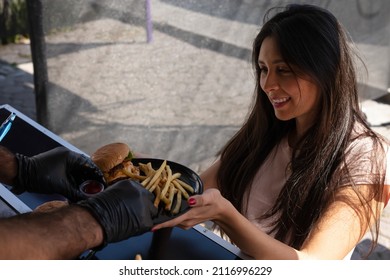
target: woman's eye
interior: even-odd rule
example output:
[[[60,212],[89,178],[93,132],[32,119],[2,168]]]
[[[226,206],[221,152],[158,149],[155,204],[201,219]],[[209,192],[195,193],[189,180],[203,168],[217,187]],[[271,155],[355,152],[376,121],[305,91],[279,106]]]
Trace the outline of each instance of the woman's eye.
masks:
[[[283,73],[289,73],[292,71],[288,68],[278,68],[278,72]]]
[[[259,67],[260,73],[264,73],[268,71],[269,70],[265,67]]]

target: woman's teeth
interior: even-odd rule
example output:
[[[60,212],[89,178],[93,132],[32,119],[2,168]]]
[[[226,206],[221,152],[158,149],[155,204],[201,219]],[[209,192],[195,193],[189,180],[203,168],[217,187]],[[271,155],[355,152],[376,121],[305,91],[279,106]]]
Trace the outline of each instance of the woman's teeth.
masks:
[[[280,104],[286,102],[290,99],[290,97],[286,97],[284,98],[272,99],[272,102],[275,104]]]

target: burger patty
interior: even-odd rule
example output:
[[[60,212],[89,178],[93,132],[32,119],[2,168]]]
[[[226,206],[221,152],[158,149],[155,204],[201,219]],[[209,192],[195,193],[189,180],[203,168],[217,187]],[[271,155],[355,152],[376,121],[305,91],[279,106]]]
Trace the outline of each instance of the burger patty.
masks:
[[[121,171],[124,169],[128,170],[127,171],[136,175],[140,175],[140,172],[139,167],[134,166],[132,162],[130,160],[126,160],[116,166],[104,174],[104,176],[108,184],[112,184],[120,180],[130,177],[126,175],[126,174]]]

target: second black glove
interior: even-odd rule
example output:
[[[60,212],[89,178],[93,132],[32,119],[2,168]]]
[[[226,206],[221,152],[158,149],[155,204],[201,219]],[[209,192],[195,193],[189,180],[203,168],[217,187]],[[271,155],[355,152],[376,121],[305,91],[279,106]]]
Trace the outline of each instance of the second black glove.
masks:
[[[154,195],[143,187],[140,183],[130,180],[122,180],[107,188],[106,190],[78,203],[80,206],[88,208],[103,228],[105,235],[105,243],[118,242],[133,236],[139,235],[150,230],[154,224],[153,220],[157,214],[157,208],[153,205],[154,199]]]

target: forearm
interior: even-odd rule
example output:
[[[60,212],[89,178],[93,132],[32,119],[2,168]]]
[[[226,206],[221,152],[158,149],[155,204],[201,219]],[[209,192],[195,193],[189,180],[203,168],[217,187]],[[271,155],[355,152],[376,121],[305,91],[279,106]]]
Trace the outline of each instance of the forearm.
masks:
[[[211,188],[218,188],[217,177],[217,173],[220,165],[220,161],[218,159],[215,163],[199,175],[203,183],[204,189],[205,190]]]
[[[68,207],[64,207],[49,213],[37,213],[25,214],[7,219],[0,220],[0,259],[69,259],[74,258],[86,250],[92,248],[99,246],[103,241],[103,232],[99,224],[86,209],[73,205]]]
[[[280,259],[299,259],[304,258],[304,255],[300,252],[285,244],[275,239],[259,229],[233,207],[229,201],[226,206],[225,204],[223,213],[216,222],[229,237],[243,252],[256,259],[273,259],[271,260]]]
[[[0,145],[0,182],[9,185],[13,185],[18,171],[18,167],[16,159],[14,154],[4,147]]]

